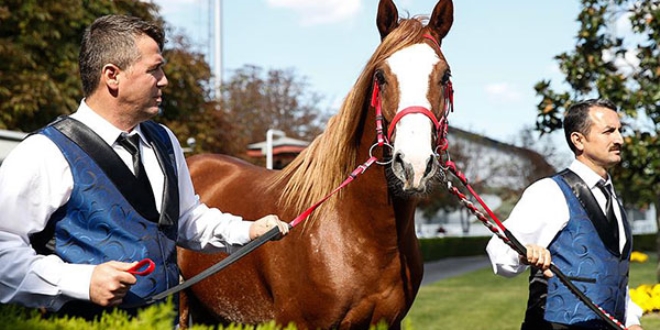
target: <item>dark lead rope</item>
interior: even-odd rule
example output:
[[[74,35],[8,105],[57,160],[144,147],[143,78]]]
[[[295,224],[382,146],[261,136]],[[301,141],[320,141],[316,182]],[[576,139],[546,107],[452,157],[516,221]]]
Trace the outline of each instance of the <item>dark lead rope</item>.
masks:
[[[229,256],[218,263],[210,267],[182,283],[147,299],[145,304],[151,304],[168,296],[181,291],[193,285],[225,268],[254,250],[260,246],[276,237],[280,234],[279,227],[275,226],[263,235],[243,246],[234,253],[230,254]]]

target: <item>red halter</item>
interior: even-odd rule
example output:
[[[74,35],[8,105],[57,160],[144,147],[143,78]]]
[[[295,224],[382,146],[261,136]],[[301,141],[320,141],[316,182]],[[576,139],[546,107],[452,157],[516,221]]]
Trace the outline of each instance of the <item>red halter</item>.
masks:
[[[379,97],[380,92],[378,82],[374,78],[374,85],[371,100],[371,106],[375,108],[376,114],[376,118],[377,144],[382,147],[385,143],[389,145],[397,123],[406,115],[415,113],[419,113],[424,115],[430,119],[437,134],[437,143],[440,151],[444,151],[448,145],[446,139],[448,124],[447,118],[449,113],[453,111],[453,87],[450,79],[443,85],[444,93],[444,108],[439,121],[431,110],[422,106],[410,106],[396,113],[396,114],[389,124],[387,136],[384,136],[382,108],[381,101]],[[440,50],[440,47],[436,40],[430,35],[425,33],[424,37],[431,40]]]

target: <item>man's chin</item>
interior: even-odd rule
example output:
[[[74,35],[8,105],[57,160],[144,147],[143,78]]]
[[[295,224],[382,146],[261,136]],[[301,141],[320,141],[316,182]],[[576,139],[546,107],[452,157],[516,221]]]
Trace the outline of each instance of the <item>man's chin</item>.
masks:
[[[157,105],[149,108],[147,112],[150,116],[150,117],[154,117],[162,114],[164,111],[161,106]]]

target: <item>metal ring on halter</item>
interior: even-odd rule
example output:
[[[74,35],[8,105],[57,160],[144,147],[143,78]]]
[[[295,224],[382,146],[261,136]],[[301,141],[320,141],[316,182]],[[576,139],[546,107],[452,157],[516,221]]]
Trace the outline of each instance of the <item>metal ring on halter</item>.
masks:
[[[446,140],[445,139],[445,143],[440,145],[437,145],[434,150],[434,156],[439,158],[439,157],[443,156],[441,154],[441,152],[448,155],[450,153],[445,148],[447,144]]]
[[[439,158],[439,165],[441,169],[446,171],[447,170],[450,168],[443,166],[443,164],[445,164],[449,161],[451,161],[451,159],[450,155],[448,151],[446,151],[442,154],[437,154],[439,153],[434,154]]]
[[[373,150],[377,145],[378,147],[378,143],[376,143],[372,145],[369,150],[369,156],[372,157],[373,157]],[[380,161],[375,161],[376,164],[381,165],[386,165],[391,163],[392,161],[392,159],[389,160],[384,162]],[[383,146],[387,146],[388,147],[393,151],[393,145],[392,147],[389,143],[385,142],[384,144],[383,142]]]

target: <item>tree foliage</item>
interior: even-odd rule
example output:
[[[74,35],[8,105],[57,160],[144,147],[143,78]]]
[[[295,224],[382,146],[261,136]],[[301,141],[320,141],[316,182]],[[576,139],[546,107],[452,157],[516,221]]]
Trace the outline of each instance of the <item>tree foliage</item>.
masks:
[[[0,4],[0,97],[0,128],[30,132],[41,127],[60,115],[69,114],[76,110],[82,95],[77,61],[80,41],[84,30],[97,17],[108,14],[130,14],[149,20],[155,20],[166,26],[153,3],[129,0],[104,0],[100,1],[58,0],[35,1],[3,0]],[[274,123],[285,126],[287,133],[307,138],[318,132],[320,126],[298,125],[308,117],[295,110],[312,111],[316,97],[306,103],[296,97],[303,95],[305,86],[299,83],[293,75],[278,71],[271,72],[268,79],[262,79],[256,75],[259,69],[239,71],[233,82],[242,81],[244,89],[230,88],[223,94],[229,101],[222,112],[219,103],[210,96],[208,83],[211,73],[203,54],[196,53],[184,36],[172,34],[172,29],[166,27],[168,35],[164,56],[168,63],[164,68],[170,84],[164,91],[163,113],[156,120],[165,122],[177,135],[185,147],[188,138],[195,138],[195,151],[241,154],[248,143],[258,141],[257,132],[262,136],[270,115],[279,114]],[[258,93],[233,95],[236,91],[249,91]],[[242,117],[243,113],[258,113],[261,115]],[[245,101],[250,108],[248,112],[240,103]]]
[[[252,65],[245,65],[235,71],[228,81],[223,83],[222,96],[222,115],[231,127],[226,138],[236,144],[243,152],[248,144],[265,140],[267,130],[272,128],[283,131],[287,136],[308,141],[312,140],[321,132],[328,118],[327,112],[317,108],[321,98],[318,94],[308,91],[308,85],[305,79],[297,76],[293,70],[272,69],[265,72],[262,68]]]
[[[660,1],[600,0],[582,0],[582,10],[578,17],[580,27],[577,33],[575,49],[556,56],[568,90],[558,91],[551,87],[551,82],[547,80],[539,82],[535,87],[537,94],[543,98],[538,105],[537,129],[544,133],[560,129],[562,114],[571,104],[580,99],[596,97],[608,98],[617,104],[623,112],[624,134],[623,162],[612,172],[618,189],[627,205],[643,206],[652,203],[660,207],[660,142],[657,135],[660,130],[660,50],[657,45],[660,40]],[[630,29],[620,29],[628,25]]]
[[[44,125],[59,115],[67,114],[75,110],[82,95],[77,62],[80,41],[84,30],[98,16],[113,13],[129,13],[147,19],[154,19],[156,7],[150,3],[129,0],[103,1],[57,0],[3,0],[0,4],[0,128],[27,131],[31,131]]]
[[[168,81],[168,86],[163,92],[162,114],[156,120],[162,122],[174,131],[183,146],[188,146],[188,140],[192,138],[194,142],[191,146],[193,152],[231,153],[236,149],[227,136],[227,132],[231,131],[231,127],[218,111],[219,103],[211,96],[208,82],[211,77],[210,67],[206,61],[203,54],[191,51],[192,47],[185,36],[177,35],[168,39],[170,44],[165,50],[163,54],[168,63],[164,68]]]
[[[151,2],[128,0],[3,0],[0,4],[0,128],[29,132],[44,126],[58,116],[73,113],[82,97],[81,85],[78,70],[78,58],[79,46],[84,29],[98,17],[109,14],[127,14],[162,23],[168,33],[163,54],[168,63],[164,68],[169,84],[165,89],[161,115],[155,119],[164,123],[175,132],[183,146],[187,146],[187,140],[193,138],[195,142],[193,151],[223,153],[240,156],[245,153],[247,144],[262,141],[268,128],[275,128],[285,131],[289,136],[310,140],[319,133],[326,118],[317,107],[320,97],[307,91],[308,85],[291,71],[271,70],[264,75],[259,67],[247,66],[236,71],[223,90],[221,103],[213,97],[208,83],[211,76],[210,68],[203,54],[196,52],[185,36],[175,34],[158,13],[158,7]]]

